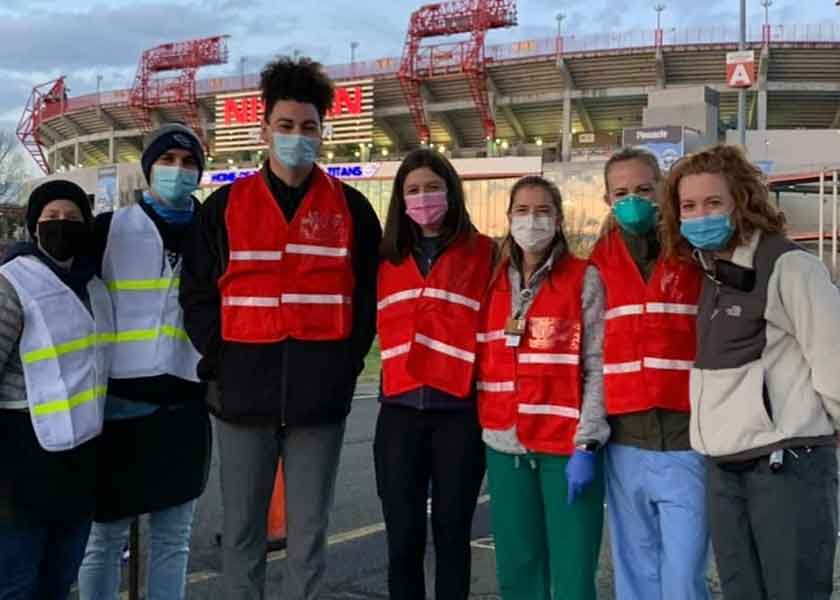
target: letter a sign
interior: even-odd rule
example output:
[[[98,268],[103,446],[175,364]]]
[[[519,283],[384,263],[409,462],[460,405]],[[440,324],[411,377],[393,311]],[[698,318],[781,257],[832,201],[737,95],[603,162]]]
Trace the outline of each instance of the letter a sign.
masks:
[[[755,64],[753,51],[738,51],[726,53],[726,79],[728,87],[741,88],[751,87],[755,81]]]

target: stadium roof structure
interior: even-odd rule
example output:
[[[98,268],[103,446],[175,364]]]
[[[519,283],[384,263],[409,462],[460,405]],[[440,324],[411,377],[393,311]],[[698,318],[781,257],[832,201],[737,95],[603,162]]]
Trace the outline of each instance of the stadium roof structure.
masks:
[[[490,45],[485,48],[486,85],[495,119],[496,136],[514,143],[553,145],[562,139],[565,106],[571,113],[572,132],[619,132],[624,127],[640,126],[648,95],[653,90],[683,86],[707,85],[720,93],[720,129],[734,128],[738,94],[725,83],[725,53],[737,50],[737,29],[724,26],[679,30],[654,30],[579,36],[571,35]],[[757,128],[762,111],[769,129],[840,128],[840,24],[829,23],[811,26],[772,25],[748,33],[748,48],[756,51],[757,81],[747,92],[749,128]],[[66,98],[46,117],[37,123],[36,134],[53,167],[59,164],[90,166],[139,159],[143,132],[131,107],[129,90],[115,90]],[[373,80],[373,144],[400,152],[420,144],[420,138],[399,79],[400,56],[326,67],[335,82]],[[447,74],[424,79],[420,87],[432,144],[443,145],[454,152],[485,147],[487,126],[471,94],[470,83],[464,76]],[[199,79],[196,84],[198,114],[210,139],[214,136],[216,95],[257,89],[258,74],[236,76]],[[178,118],[178,112],[163,106],[153,109],[152,120],[163,121]]]

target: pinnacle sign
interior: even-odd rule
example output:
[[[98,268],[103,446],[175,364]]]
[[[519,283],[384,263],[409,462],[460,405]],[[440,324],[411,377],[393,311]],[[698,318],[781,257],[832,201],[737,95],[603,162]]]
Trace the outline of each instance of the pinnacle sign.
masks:
[[[755,65],[754,52],[750,50],[748,51],[727,52],[726,57],[726,82],[729,87],[738,88],[747,88],[752,86],[755,82]]]

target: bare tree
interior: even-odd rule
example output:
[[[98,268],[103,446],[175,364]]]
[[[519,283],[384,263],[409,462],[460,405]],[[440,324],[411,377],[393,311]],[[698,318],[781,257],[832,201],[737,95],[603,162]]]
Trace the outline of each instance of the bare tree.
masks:
[[[0,130],[0,204],[8,204],[16,201],[21,187],[28,175],[27,165],[18,140],[12,132],[7,130]]]

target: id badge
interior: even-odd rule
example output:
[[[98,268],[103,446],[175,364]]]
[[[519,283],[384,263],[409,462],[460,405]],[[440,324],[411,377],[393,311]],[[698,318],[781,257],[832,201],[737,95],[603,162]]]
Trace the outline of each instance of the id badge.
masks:
[[[517,336],[522,337],[525,333],[527,320],[523,318],[516,319],[514,318],[508,318],[506,322],[505,329],[505,335]]]
[[[522,337],[525,333],[527,322],[524,318],[517,319],[513,318],[509,318],[506,322],[505,329],[505,343],[506,347],[517,347],[520,345]]]

